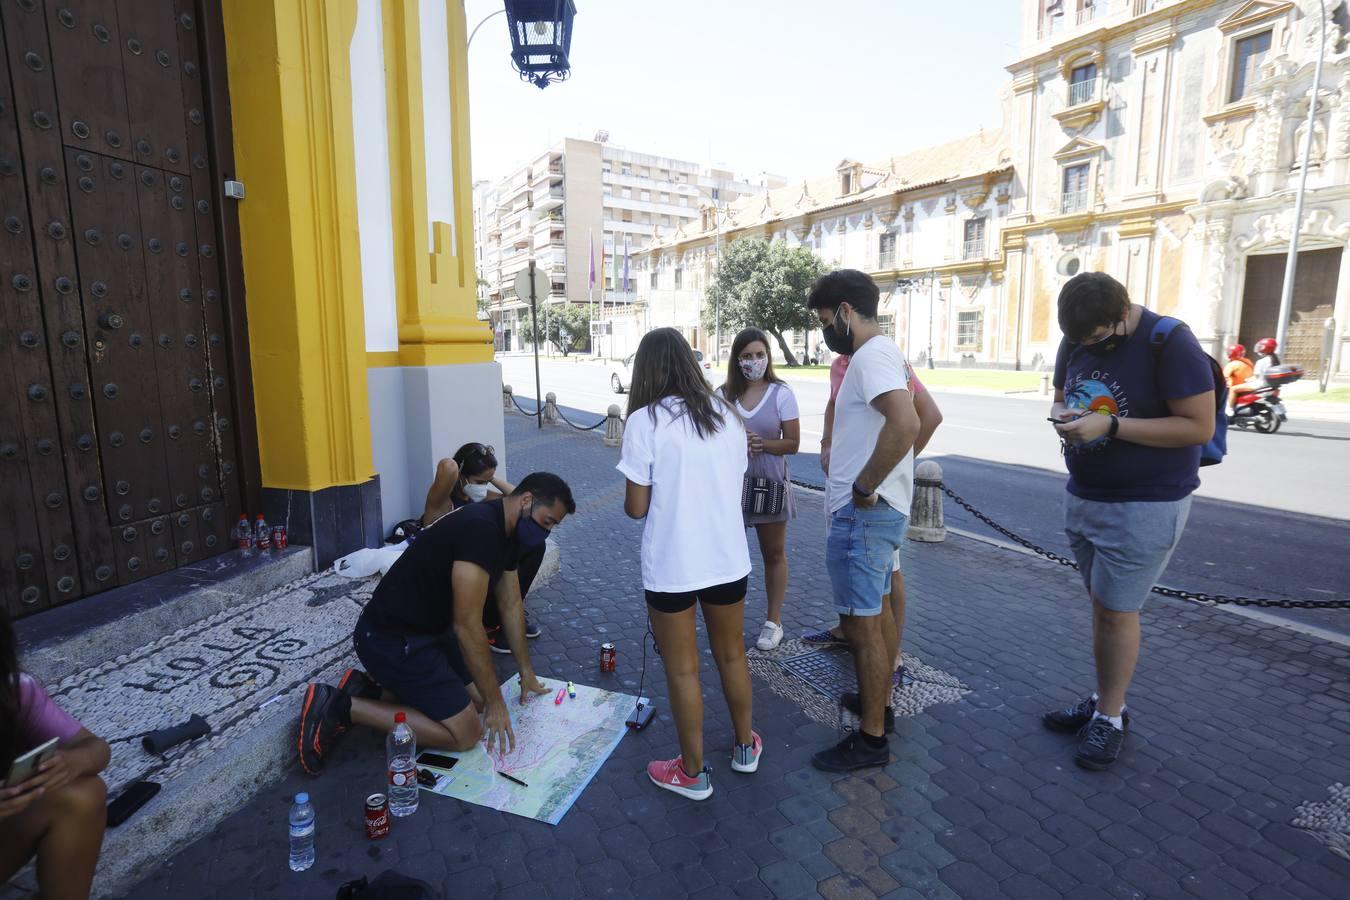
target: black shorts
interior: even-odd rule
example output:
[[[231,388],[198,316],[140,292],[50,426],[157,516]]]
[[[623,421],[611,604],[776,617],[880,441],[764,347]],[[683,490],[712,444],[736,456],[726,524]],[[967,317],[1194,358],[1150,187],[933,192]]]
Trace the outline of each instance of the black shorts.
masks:
[[[687,592],[673,593],[646,591],[646,601],[651,608],[661,613],[679,613],[691,608],[697,600],[706,605],[722,606],[734,604],[743,600],[746,594],[748,585],[748,575],[737,581]]]
[[[410,635],[396,634],[372,627],[363,616],[358,618],[353,641],[358,658],[371,677],[404,704],[439,722],[447,720],[464,710],[471,702],[466,686],[473,682],[454,634],[434,635]]]

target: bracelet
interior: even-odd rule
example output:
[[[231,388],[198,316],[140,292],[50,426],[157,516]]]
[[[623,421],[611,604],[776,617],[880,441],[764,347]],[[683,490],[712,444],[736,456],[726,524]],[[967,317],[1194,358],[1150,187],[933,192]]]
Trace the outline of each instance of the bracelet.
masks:
[[[1107,436],[1110,437],[1115,437],[1118,431],[1120,422],[1118,417],[1115,415],[1110,415],[1111,420],[1109,430]]]
[[[856,494],[862,497],[871,497],[875,492],[875,490],[867,491],[862,490],[857,480],[854,480],[852,487],[852,491]]]

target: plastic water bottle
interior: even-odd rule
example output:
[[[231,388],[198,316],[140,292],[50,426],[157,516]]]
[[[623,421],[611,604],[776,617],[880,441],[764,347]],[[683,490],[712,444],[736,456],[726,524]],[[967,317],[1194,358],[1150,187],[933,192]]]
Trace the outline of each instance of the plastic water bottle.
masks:
[[[246,513],[241,512],[233,533],[237,548],[246,556],[253,556],[254,532],[248,521]]]
[[[419,790],[415,765],[416,751],[416,736],[406,722],[406,715],[399,711],[395,716],[395,726],[386,739],[388,767],[388,796],[390,813],[397,817],[410,816],[418,810]]]
[[[271,546],[271,531],[270,527],[266,522],[262,514],[257,514],[254,530],[255,536],[254,542],[256,547],[259,552],[268,551]]]
[[[315,811],[309,800],[308,793],[301,792],[296,794],[288,816],[289,824],[289,868],[295,872],[304,871],[311,867],[315,861]]]

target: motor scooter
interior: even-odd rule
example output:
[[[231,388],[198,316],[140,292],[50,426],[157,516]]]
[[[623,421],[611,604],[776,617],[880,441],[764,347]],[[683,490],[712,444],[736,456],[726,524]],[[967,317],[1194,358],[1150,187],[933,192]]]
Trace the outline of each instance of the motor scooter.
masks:
[[[1280,389],[1301,379],[1306,371],[1300,366],[1290,364],[1270,367],[1262,375],[1262,385],[1250,390],[1240,390],[1236,392],[1233,412],[1228,417],[1229,427],[1252,428],[1263,434],[1274,434],[1287,419],[1287,412],[1280,398]]]

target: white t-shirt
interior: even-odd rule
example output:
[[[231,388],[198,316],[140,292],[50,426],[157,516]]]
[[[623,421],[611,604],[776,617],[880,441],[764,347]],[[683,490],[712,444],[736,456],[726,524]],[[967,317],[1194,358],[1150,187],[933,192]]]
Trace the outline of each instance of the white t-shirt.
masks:
[[[785,422],[800,419],[798,403],[792,390],[785,383],[771,383],[757,405],[752,408],[748,408],[743,405],[743,398],[736,402],[737,409],[743,417],[748,418],[759,412],[770,398],[774,400],[779,420]]]
[[[618,471],[634,483],[652,487],[650,504],[644,527],[641,557],[644,589],[657,592],[681,593],[738,581],[750,573],[751,567],[741,508],[741,496],[748,455],[745,427],[730,406],[718,397],[715,402],[725,417],[725,425],[716,433],[701,439],[679,401],[667,399],[656,404],[655,422],[649,407],[630,415],[626,423]]]
[[[1274,359],[1270,356],[1266,356],[1258,359],[1254,365],[1254,374],[1258,376],[1264,375],[1267,370],[1274,366]]]
[[[852,496],[852,486],[875,450],[885,419],[870,403],[880,395],[896,390],[908,390],[905,360],[894,342],[879,334],[869,340],[853,354],[835,403],[835,413],[826,500],[828,512],[835,512],[848,503]],[[908,515],[912,503],[913,454],[912,448],[878,486],[876,493],[896,510]]]

